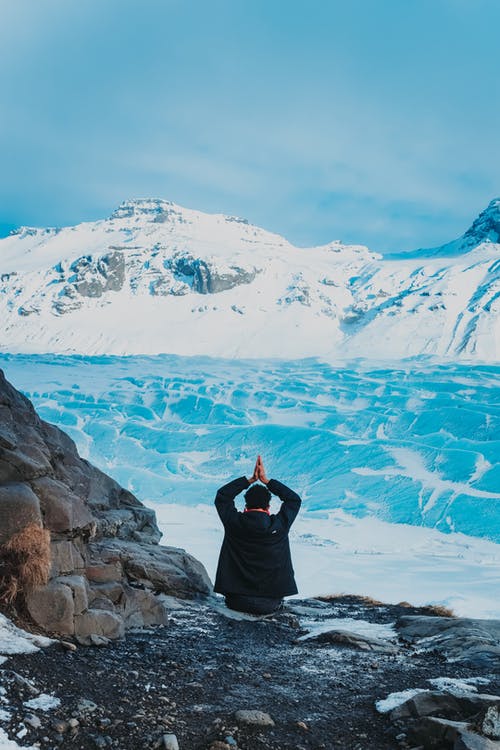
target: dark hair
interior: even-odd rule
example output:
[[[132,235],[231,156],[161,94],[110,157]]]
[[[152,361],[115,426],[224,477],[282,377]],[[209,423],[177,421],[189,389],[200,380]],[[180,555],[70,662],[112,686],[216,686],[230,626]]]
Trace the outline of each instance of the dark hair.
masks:
[[[244,496],[247,509],[248,508],[260,508],[265,509],[269,506],[271,498],[271,492],[264,486],[259,484],[255,484],[248,489]]]

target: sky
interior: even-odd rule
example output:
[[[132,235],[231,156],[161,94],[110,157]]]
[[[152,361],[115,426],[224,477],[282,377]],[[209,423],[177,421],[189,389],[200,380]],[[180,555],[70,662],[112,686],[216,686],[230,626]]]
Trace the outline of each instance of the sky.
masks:
[[[498,35],[500,2],[491,0],[154,0],[0,0],[0,237],[16,226],[61,226],[108,217],[123,199],[149,197],[164,198],[190,208],[242,216],[305,247],[337,239],[363,244],[382,252],[440,245],[460,235],[500,191],[500,116]]]

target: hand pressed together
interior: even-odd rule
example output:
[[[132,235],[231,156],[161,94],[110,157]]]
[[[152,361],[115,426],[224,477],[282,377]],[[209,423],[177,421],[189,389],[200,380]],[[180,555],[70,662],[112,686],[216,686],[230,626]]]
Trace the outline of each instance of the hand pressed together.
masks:
[[[258,455],[252,476],[247,479],[251,484],[259,480],[263,483],[267,484],[269,480],[266,474],[264,466],[262,459],[260,455]]]

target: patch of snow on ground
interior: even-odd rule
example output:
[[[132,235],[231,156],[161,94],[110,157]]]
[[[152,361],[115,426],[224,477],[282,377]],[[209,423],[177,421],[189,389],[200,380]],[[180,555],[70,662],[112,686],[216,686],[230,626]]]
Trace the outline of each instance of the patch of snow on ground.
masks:
[[[387,697],[376,702],[376,708],[379,713],[386,713],[401,705],[411,698],[420,693],[425,692],[425,689],[413,688],[402,691],[390,693]]]
[[[304,625],[309,631],[306,635],[301,636],[296,640],[304,641],[315,637],[323,633],[338,630],[370,638],[382,640],[392,640],[397,638],[397,634],[392,624],[386,624],[372,623],[361,619],[347,618],[329,618],[329,619],[318,621],[306,621]]]
[[[54,642],[52,639],[26,632],[17,627],[7,618],[0,613],[0,654],[9,655],[23,653],[32,653],[38,651],[41,647],[45,647]]]
[[[60,704],[60,699],[54,696],[47,694],[42,693],[37,697],[24,702],[24,706],[28,708],[44,711],[48,711],[58,707]]]
[[[429,679],[428,682],[434,687],[440,690],[444,690],[457,696],[469,694],[472,692],[477,692],[477,688],[476,685],[488,685],[492,680],[482,677],[460,678],[441,677],[439,678]]]
[[[22,746],[18,745],[15,741],[10,740],[4,730],[0,728],[0,750],[39,750],[33,746]]]

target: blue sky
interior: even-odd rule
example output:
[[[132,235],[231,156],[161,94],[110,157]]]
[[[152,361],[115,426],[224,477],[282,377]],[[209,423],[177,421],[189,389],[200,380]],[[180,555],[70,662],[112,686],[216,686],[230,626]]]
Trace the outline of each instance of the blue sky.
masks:
[[[500,117],[498,36],[500,4],[494,0],[94,0],[19,0],[3,3],[0,36],[0,235],[17,225],[63,225],[105,217],[124,199],[149,196],[166,198],[189,207],[240,215],[303,246],[337,239],[363,243],[381,251],[439,244],[460,235],[500,189]]]

